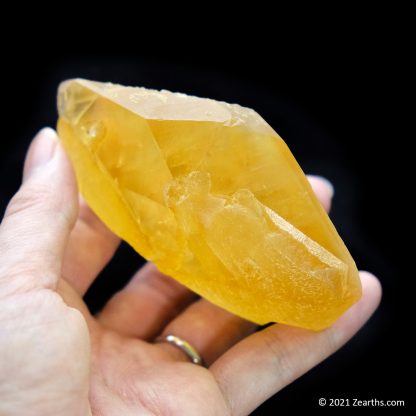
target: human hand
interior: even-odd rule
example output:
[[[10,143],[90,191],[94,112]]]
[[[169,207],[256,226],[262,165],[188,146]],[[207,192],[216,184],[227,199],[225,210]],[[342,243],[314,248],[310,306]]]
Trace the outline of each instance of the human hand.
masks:
[[[378,306],[381,290],[377,279],[368,273],[362,272],[363,297],[330,328],[321,333],[275,324],[255,333],[254,325],[194,296],[190,291],[149,264],[140,269],[126,287],[114,295],[98,316],[92,316],[81,298],[114,253],[119,241],[78,197],[74,176],[65,154],[51,128],[41,131],[30,147],[25,164],[23,185],[8,206],[0,231],[0,415],[99,415],[105,416],[124,415],[247,415],[264,401],[334,352],[356,333]],[[190,363],[184,353],[168,343],[152,343],[159,334],[174,334],[190,342],[207,362],[207,368]],[[323,180],[311,177],[310,181],[319,199],[328,211],[332,192]]]

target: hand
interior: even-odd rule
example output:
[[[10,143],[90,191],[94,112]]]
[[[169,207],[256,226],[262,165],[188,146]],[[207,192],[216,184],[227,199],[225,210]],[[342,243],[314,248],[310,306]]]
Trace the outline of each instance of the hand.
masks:
[[[78,197],[73,171],[52,129],[43,129],[32,143],[25,164],[23,185],[8,206],[0,232],[0,415],[101,415],[246,415],[267,399],[338,349],[364,324],[378,306],[381,291],[378,281],[368,273],[362,272],[363,297],[330,328],[318,333],[276,324],[253,334],[255,326],[195,296],[188,290],[149,264],[139,270],[126,287],[112,298],[97,317],[92,316],[81,299],[97,275],[113,255],[119,242]],[[208,369],[188,362],[184,353],[169,344],[151,342],[160,333],[172,333],[190,342],[207,361]],[[320,178],[310,178],[311,184],[325,208],[329,209],[331,194],[329,187]]]

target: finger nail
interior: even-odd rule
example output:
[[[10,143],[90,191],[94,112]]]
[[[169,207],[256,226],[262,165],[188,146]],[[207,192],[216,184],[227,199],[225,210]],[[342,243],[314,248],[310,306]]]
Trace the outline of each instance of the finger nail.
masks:
[[[334,187],[332,183],[326,178],[318,175],[312,175],[312,176],[320,181],[321,181],[322,185],[326,188],[330,199],[332,199],[334,195]]]
[[[26,158],[24,170],[24,180],[32,174],[34,170],[46,164],[50,160],[51,160],[55,152],[57,143],[57,134],[52,128],[46,127],[39,131],[33,140],[28,151]]]

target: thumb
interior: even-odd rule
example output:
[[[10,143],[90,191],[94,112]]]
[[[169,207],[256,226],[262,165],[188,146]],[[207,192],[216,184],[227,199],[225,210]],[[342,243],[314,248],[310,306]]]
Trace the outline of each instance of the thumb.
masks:
[[[26,290],[39,287],[55,289],[60,275],[63,255],[70,232],[76,220],[78,203],[76,183],[71,166],[62,147],[58,141],[56,133],[51,129],[47,128],[40,131],[32,143],[27,156],[24,172],[24,181],[20,189],[10,202],[0,227],[0,287],[4,285],[14,291],[22,288]]]

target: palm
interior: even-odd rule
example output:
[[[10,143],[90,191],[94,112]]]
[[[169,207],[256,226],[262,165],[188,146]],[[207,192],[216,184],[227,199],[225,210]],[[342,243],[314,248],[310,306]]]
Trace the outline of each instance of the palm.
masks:
[[[190,363],[182,352],[169,345],[149,342],[121,333],[115,329],[108,329],[113,323],[102,323],[119,314],[113,312],[120,307],[130,315],[134,310],[129,310],[129,304],[123,304],[126,300],[123,292],[114,297],[97,319],[91,316],[81,298],[73,288],[62,279],[57,290],[68,304],[82,312],[84,318],[77,321],[79,326],[87,326],[90,332],[91,356],[81,354],[85,368],[91,367],[89,382],[89,402],[94,415],[164,414],[181,415],[193,414],[206,415],[226,415],[231,412],[216,379],[209,369]],[[136,276],[151,284],[165,285],[165,290],[180,290],[183,296],[190,293],[168,277],[161,275],[152,265],[148,265]],[[88,339],[79,339],[80,329],[73,329],[74,336],[69,338],[71,344],[68,348],[75,352],[82,351]],[[147,333],[155,333],[154,329],[149,327],[147,318],[142,324],[138,323],[135,329]],[[230,323],[222,326],[226,329],[240,320],[224,311],[219,310],[221,314],[228,315]],[[162,301],[160,309],[155,314],[166,315],[166,302]],[[52,305],[53,310],[48,313],[55,317],[59,311]],[[217,354],[214,348],[207,354],[212,362],[212,353]],[[246,327],[248,332],[253,326],[246,322],[242,325]],[[73,358],[78,367],[80,356]],[[75,402],[79,401],[80,397],[74,397]],[[82,376],[78,380],[82,385]]]
[[[351,308],[332,328],[317,333],[275,324],[252,335],[256,326],[201,299],[173,280],[159,272],[150,264],[138,271],[127,286],[110,300],[97,317],[91,316],[82,298],[100,271],[112,257],[118,245],[118,239],[100,222],[83,202],[78,205],[75,180],[69,163],[53,132],[49,130],[41,133],[31,146],[25,165],[25,182],[9,206],[0,228],[0,394],[0,414],[42,414],[111,416],[116,415],[246,415],[269,397],[332,353],[360,328],[378,305],[380,290],[377,280],[367,274],[362,275],[364,293],[362,300]],[[154,343],[156,336],[173,334],[190,342],[206,361],[207,369],[190,363],[183,352],[166,343]],[[311,179],[312,186],[326,209],[330,206],[330,194],[322,181]],[[42,153],[48,153],[49,161],[46,165]],[[42,169],[33,168],[42,161]]]
[[[94,349],[91,383],[91,393],[90,398],[93,414],[104,415],[154,414],[189,415],[198,414],[202,416],[207,415],[225,415],[229,414],[225,400],[215,379],[209,370],[186,362],[173,361],[167,354],[153,345],[139,340],[118,335],[117,333],[97,327],[97,340]],[[208,397],[210,405],[207,405]],[[99,399],[105,397],[105,400]]]

